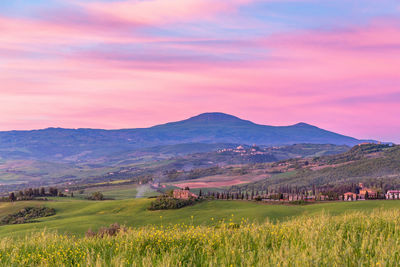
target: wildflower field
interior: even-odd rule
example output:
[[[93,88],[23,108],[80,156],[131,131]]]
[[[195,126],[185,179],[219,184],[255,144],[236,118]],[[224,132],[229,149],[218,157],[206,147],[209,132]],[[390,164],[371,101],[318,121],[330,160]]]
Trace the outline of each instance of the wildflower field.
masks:
[[[240,223],[242,217],[252,222],[262,223],[268,220],[273,221],[284,221],[301,216],[313,216],[324,211],[333,215],[337,215],[354,211],[370,212],[375,209],[400,209],[400,201],[379,201],[331,202],[308,205],[272,205],[246,201],[205,201],[195,205],[176,210],[148,211],[152,199],[135,199],[100,201],[93,201],[68,198],[55,198],[48,201],[22,201],[13,203],[7,202],[0,203],[0,218],[15,213],[27,207],[46,207],[55,209],[56,215],[48,217],[38,218],[33,223],[0,226],[0,238],[7,237],[23,237],[29,235],[33,232],[42,232],[45,228],[49,231],[56,231],[61,234],[74,235],[82,237],[89,228],[96,230],[101,227],[116,223],[130,227],[141,227],[149,225],[171,225],[184,223],[188,224],[208,226],[212,225],[216,221],[226,220],[230,219],[231,213],[235,215],[233,219],[234,223]],[[211,217],[215,219],[213,223]]]
[[[396,209],[389,210],[377,209],[370,213],[362,212],[354,212],[333,216],[323,212],[313,216],[302,216],[281,222],[274,222],[253,223],[244,219],[236,224],[235,215],[223,222],[213,221],[209,226],[197,226],[189,224],[150,226],[124,229],[115,236],[93,237],[78,237],[59,234],[45,231],[27,236],[21,239],[3,238],[0,243],[0,265],[5,266],[400,266],[400,210]]]

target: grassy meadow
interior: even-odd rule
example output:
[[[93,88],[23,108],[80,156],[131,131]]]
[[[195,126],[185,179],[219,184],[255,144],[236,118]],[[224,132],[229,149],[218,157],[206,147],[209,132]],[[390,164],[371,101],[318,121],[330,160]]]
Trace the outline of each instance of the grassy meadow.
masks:
[[[177,210],[152,211],[146,210],[152,200],[145,198],[102,201],[91,201],[73,198],[55,198],[48,201],[35,201],[7,203],[0,203],[0,217],[17,212],[25,207],[36,206],[44,206],[56,209],[56,215],[37,219],[35,223],[0,226],[0,237],[22,237],[33,232],[40,232],[46,229],[50,231],[56,231],[61,234],[83,236],[88,229],[96,230],[101,227],[117,222],[122,225],[138,228],[150,225],[173,225],[183,223],[204,226],[210,226],[221,220],[227,220],[232,218],[234,223],[240,223],[243,217],[251,222],[262,223],[268,220],[272,222],[281,221],[286,221],[299,216],[314,216],[323,212],[333,215],[338,215],[354,211],[369,212],[378,208],[387,210],[400,208],[400,201],[369,201],[347,202],[331,202],[301,206],[274,205],[243,201],[206,201],[196,205]]]
[[[319,212],[313,216],[305,214],[279,222],[272,222],[268,219],[259,224],[246,220],[235,221],[235,215],[228,217],[224,223],[214,221],[211,225],[197,225],[195,221],[189,223],[165,224],[130,228],[114,236],[84,238],[44,231],[28,235],[24,238],[16,240],[4,237],[0,242],[0,264],[4,266],[400,266],[400,210],[380,208],[369,212],[358,211],[336,215],[330,215],[325,212]]]
[[[78,191],[74,191],[74,197],[84,199],[91,195],[94,192],[98,191],[103,194],[105,198],[110,199],[120,200],[125,199],[130,199],[138,197],[142,198],[145,197],[150,197],[159,195],[159,193],[154,190],[148,185],[143,185],[139,186],[135,184],[120,185],[116,184],[115,185],[101,186],[96,186],[85,189],[82,194]]]
[[[56,209],[56,215],[37,219],[34,223],[0,226],[0,266],[396,266],[400,265],[400,201],[378,201],[333,202],[305,205],[275,205],[244,201],[207,201],[177,210],[150,211],[146,209],[152,200],[145,198],[99,201],[92,201],[76,198],[54,198],[48,201],[35,201],[7,203],[0,203],[0,216],[14,213],[26,207],[43,206]],[[94,237],[84,237],[89,228],[95,231],[116,222],[126,227],[116,236]]]

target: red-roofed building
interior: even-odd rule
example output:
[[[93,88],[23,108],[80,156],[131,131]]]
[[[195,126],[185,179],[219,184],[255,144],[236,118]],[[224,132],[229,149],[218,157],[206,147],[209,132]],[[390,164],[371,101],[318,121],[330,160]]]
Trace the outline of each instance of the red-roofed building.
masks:
[[[387,200],[388,199],[400,199],[400,190],[388,190],[385,196]]]
[[[353,201],[357,200],[357,194],[352,192],[347,192],[345,193],[344,194],[344,199],[342,200],[347,201]]]
[[[186,189],[175,189],[173,192],[173,198],[178,199],[186,199],[193,198],[197,198],[199,197],[195,194]]]

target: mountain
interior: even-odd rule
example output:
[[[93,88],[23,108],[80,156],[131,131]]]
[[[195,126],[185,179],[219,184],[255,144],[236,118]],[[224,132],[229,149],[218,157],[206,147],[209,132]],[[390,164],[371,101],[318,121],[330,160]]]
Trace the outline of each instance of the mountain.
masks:
[[[41,130],[0,132],[0,157],[4,159],[13,158],[29,158],[53,161],[68,161],[72,162],[95,159],[112,154],[135,150],[140,148],[189,143],[197,143],[214,144],[219,143],[242,144],[275,145],[285,145],[299,143],[353,145],[363,142],[354,138],[327,131],[305,123],[300,123],[289,126],[273,126],[261,125],[223,113],[206,113],[184,120],[146,128],[113,130],[89,129],[74,129],[50,128]]]
[[[152,134],[173,142],[181,141],[186,142],[221,143],[257,144],[266,145],[283,145],[301,143],[348,145],[354,145],[362,142],[354,138],[338,134],[304,123],[300,123],[289,126],[269,126],[256,124],[250,121],[240,119],[234,116],[222,113],[204,113],[186,120],[170,123],[149,128]]]

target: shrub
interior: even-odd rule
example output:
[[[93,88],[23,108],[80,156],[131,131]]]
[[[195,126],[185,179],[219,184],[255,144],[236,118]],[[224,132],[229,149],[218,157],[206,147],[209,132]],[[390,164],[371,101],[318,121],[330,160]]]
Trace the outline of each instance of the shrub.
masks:
[[[94,192],[91,194],[92,195],[87,198],[90,200],[104,200],[104,195],[100,192]]]
[[[38,218],[51,216],[55,214],[55,209],[51,208],[43,207],[27,207],[14,214],[10,214],[4,217],[0,220],[1,225],[14,224],[21,224],[26,223],[33,222],[33,219]]]
[[[256,201],[262,201],[262,197],[261,196],[257,196],[253,199]]]
[[[177,209],[182,208],[186,206],[194,205],[195,203],[199,201],[199,200],[193,198],[185,199],[176,199],[166,196],[160,196],[154,201],[150,204],[149,210],[158,210]]]
[[[311,204],[304,200],[298,200],[296,201],[290,201],[289,204],[296,205],[302,205]]]
[[[101,238],[109,236],[115,236],[120,232],[126,232],[127,229],[125,227],[121,226],[117,223],[113,223],[115,224],[112,224],[108,227],[101,227],[98,231],[97,233],[91,229],[88,230],[85,235],[88,238],[99,237]]]
[[[90,228],[91,229],[87,229],[89,230],[85,233],[85,237],[89,238],[96,237],[97,235],[97,233]]]

